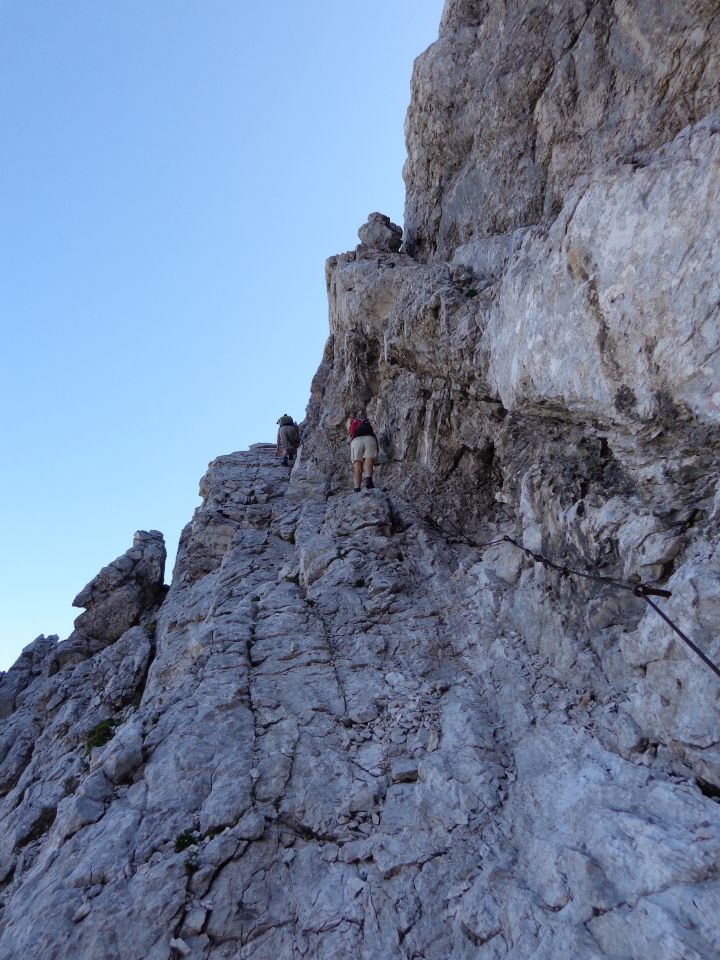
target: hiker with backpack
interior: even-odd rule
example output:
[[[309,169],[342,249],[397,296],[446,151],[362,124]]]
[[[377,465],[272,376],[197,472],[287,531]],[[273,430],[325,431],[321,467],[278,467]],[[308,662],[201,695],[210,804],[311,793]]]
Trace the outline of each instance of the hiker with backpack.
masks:
[[[285,466],[292,466],[300,443],[299,427],[288,414],[284,414],[277,420],[278,428],[276,446],[276,456],[282,453],[283,457],[281,463]]]
[[[348,420],[347,427],[351,442],[351,459],[353,467],[354,493],[361,492],[361,483],[364,477],[364,489],[374,489],[373,472],[374,464],[378,457],[378,445],[376,436],[372,425],[363,411]]]

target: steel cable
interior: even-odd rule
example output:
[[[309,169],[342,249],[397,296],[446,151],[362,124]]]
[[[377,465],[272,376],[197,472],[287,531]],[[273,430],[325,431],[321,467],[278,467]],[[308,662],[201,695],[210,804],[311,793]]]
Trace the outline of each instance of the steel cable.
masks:
[[[543,555],[524,546],[506,534],[500,539],[484,544],[483,548],[497,545],[507,542],[520,550],[536,563],[540,563],[543,567],[555,570],[564,576],[576,576],[629,592],[644,600],[663,620],[686,645],[719,679],[720,669],[649,597],[653,596],[663,598],[672,597],[672,591],[653,587],[641,582],[631,584],[608,577],[575,570],[564,565],[555,563]]]

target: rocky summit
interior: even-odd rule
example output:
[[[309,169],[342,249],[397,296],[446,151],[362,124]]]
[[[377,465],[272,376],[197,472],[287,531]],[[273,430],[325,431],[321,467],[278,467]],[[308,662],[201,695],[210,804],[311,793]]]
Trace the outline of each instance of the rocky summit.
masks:
[[[374,212],[359,230],[360,245],[326,263],[331,335],[311,389],[300,452],[290,471],[267,443],[213,460],[200,486],[202,502],[182,535],[171,585],[164,587],[165,545],[157,531],[136,533],[132,548],[100,572],[74,601],[83,610],[69,639],[39,637],[0,681],[0,957],[16,960],[296,960],[716,960],[720,953],[720,678],[684,643],[683,634],[713,663],[720,661],[720,217],[720,21],[715,0],[548,0],[446,0],[438,39],[415,63],[407,124],[405,229]],[[381,444],[374,489],[353,493],[346,420],[365,408]]]

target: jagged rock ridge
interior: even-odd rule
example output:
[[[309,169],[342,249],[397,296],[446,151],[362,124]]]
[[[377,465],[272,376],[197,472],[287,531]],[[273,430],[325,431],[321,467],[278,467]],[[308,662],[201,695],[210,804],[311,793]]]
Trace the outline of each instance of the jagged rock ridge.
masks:
[[[131,551],[106,569],[76,599],[87,608],[69,641],[39,638],[0,682],[1,956],[49,958],[433,958],[713,958],[719,955],[720,725],[717,681],[639,599],[545,571],[507,543],[484,546],[507,533],[551,557],[613,576],[662,583],[674,592],[665,608],[699,645],[718,660],[718,224],[718,20],[713,3],[495,3],[448,0],[438,41],[416,63],[408,122],[406,241],[386,216],[371,214],[356,250],[327,261],[331,336],[313,385],[301,454],[290,478],[266,444],[213,461],[201,485],[202,504],[183,533],[171,589],[162,589],[164,547],[158,534],[139,534]],[[367,404],[381,436],[379,490],[352,495],[344,421],[355,407]]]

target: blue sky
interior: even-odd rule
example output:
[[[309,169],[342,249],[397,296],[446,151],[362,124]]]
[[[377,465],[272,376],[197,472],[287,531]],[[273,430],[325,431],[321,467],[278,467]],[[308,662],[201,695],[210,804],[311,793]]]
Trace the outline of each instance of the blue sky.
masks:
[[[327,333],[323,260],[357,244],[356,230],[371,211],[380,210],[402,223],[403,126],[413,59],[436,38],[443,0],[365,0],[361,4],[199,0],[0,0],[0,319],[2,323],[0,469],[0,669],[7,669],[22,648],[40,633],[68,636],[76,614],[70,601],[101,567],[129,548],[135,529],[161,529],[172,561],[181,529],[197,506],[197,483],[212,457],[274,438],[276,418],[286,410],[301,420]]]

